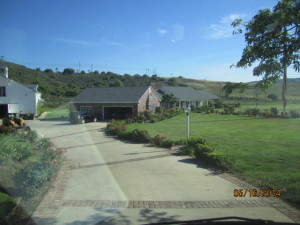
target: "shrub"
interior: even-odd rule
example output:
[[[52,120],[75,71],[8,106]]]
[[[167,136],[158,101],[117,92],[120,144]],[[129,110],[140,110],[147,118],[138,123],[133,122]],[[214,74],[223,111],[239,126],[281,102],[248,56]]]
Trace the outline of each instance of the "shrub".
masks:
[[[0,156],[0,160],[3,160],[7,158],[12,158],[13,160],[17,160],[19,161],[28,157],[32,155],[33,150],[33,146],[30,143],[22,141],[17,141],[12,137],[11,137],[1,141],[1,147]]]
[[[132,140],[133,139],[132,136],[132,132],[127,130],[120,130],[122,131],[118,132],[117,136],[122,139],[128,140]]]
[[[195,148],[191,146],[185,145],[184,146],[180,148],[180,150],[181,154],[185,155],[194,156],[194,154]]]
[[[207,153],[206,154],[206,161],[212,165],[218,167],[220,169],[227,170],[231,170],[233,168],[233,164],[231,159],[230,161],[227,156],[223,153],[215,152],[209,152]]]
[[[270,110],[274,117],[277,117],[278,115],[278,109],[276,107],[272,107]]]
[[[300,113],[295,110],[290,110],[290,114],[291,118],[300,118]]]
[[[201,144],[205,145],[206,144],[206,140],[202,139],[203,138],[199,138],[193,137],[195,138],[189,138],[187,141],[187,145],[190,146],[195,147],[198,145],[196,144]]]
[[[161,146],[161,143],[167,138],[164,136],[160,136],[158,133],[155,137],[151,138],[150,139],[150,143],[156,145],[157,146]]]
[[[16,203],[15,199],[14,199],[8,195],[4,193],[1,193],[0,191],[0,218],[3,218],[7,216],[13,209],[16,205]]]
[[[178,139],[180,140],[176,140],[174,143],[174,145],[180,145],[178,146],[182,145],[186,145],[187,141],[186,139]]]
[[[60,165],[62,161],[60,156],[61,152],[55,149],[47,148],[39,151],[40,160],[36,161],[32,163],[27,167],[20,169],[16,174],[15,179],[15,183],[23,190],[26,195],[30,196],[36,194],[37,190],[53,177],[57,172]]]
[[[247,108],[244,112],[245,115],[254,116],[259,116],[257,115],[261,114],[260,110],[257,108]]]
[[[174,145],[174,141],[169,140],[165,139],[167,140],[163,140],[160,145],[161,147],[166,148],[170,148]]]
[[[163,108],[161,107],[156,107],[155,112],[158,113],[162,113],[163,112]]]
[[[6,135],[15,133],[16,131],[16,129],[12,127],[8,126],[10,127],[3,126],[5,125],[0,125],[0,134],[6,134]]]
[[[278,96],[274,94],[270,94],[266,97],[268,98],[272,100],[272,101],[276,101],[278,97]]]
[[[142,130],[134,129],[132,132],[132,140],[137,142],[144,143],[148,143],[150,138],[150,136],[147,130]]]
[[[22,129],[20,130],[18,130],[15,134],[15,136],[22,138],[22,139],[31,143],[35,143],[38,139],[38,134],[34,131]]]
[[[200,159],[205,158],[206,154],[214,151],[213,150],[213,149],[203,144],[196,144],[194,152],[195,157],[198,159]]]
[[[125,124],[125,122],[124,121],[120,121],[112,120],[111,122],[107,124],[107,131],[111,134],[116,135],[121,131],[126,129]]]

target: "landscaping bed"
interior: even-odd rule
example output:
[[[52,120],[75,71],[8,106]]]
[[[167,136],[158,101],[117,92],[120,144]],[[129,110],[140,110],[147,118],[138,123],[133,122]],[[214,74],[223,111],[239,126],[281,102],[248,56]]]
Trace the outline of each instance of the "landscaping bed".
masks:
[[[9,127],[1,128],[0,140],[1,144],[0,155],[0,184],[2,192],[6,192],[6,195],[1,193],[2,202],[4,207],[1,211],[1,218],[5,218],[10,221],[14,218],[14,224],[19,223],[15,219],[16,216],[20,216],[20,224],[29,219],[30,219],[30,215],[38,205],[50,182],[49,181],[55,177],[59,169],[62,162],[62,154],[64,150],[56,148],[52,142],[47,138],[40,138],[35,131],[25,130],[16,130]],[[12,207],[23,207],[22,213],[15,215],[11,214]],[[19,200],[20,205],[16,205],[16,200]]]

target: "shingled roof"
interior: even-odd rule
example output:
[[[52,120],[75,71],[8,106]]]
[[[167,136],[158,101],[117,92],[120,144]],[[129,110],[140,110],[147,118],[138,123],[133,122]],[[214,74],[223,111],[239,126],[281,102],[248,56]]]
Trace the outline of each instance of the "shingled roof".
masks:
[[[144,86],[140,87],[107,87],[91,88],[87,88],[84,90],[71,101],[74,103],[138,103],[139,100],[143,95],[149,87],[150,86]]]
[[[161,100],[163,94],[173,94],[175,98],[176,98],[180,101],[200,101],[212,99],[218,99],[218,96],[217,96],[213,94],[208,91],[204,90],[195,90],[194,88],[188,87],[163,87],[156,91],[159,93]]]

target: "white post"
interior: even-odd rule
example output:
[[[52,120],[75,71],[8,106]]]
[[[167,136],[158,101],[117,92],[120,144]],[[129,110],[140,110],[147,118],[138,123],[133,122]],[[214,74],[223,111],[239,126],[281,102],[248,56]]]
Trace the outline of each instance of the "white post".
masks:
[[[189,113],[187,113],[187,137],[189,140],[189,134],[190,132],[189,129],[190,131],[189,126]]]
[[[190,135],[188,134],[190,133],[189,130],[190,130],[189,127],[189,115],[191,111],[190,105],[189,107],[188,105],[185,109],[185,113],[187,114],[187,137],[188,139]]]

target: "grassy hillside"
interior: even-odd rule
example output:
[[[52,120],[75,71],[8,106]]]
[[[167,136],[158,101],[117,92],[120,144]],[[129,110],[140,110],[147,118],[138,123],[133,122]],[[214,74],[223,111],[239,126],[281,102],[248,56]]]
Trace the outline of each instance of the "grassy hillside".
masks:
[[[133,75],[126,74],[122,75],[111,72],[100,72],[96,71],[84,74],[80,73],[66,74],[59,72],[48,71],[48,72],[33,70],[17,64],[7,62],[9,70],[9,77],[18,82],[25,84],[39,84],[39,91],[43,93],[43,98],[72,97],[78,94],[82,90],[88,87],[124,86],[140,86],[149,85],[154,83],[158,83],[169,86],[188,86],[203,90],[207,90],[219,96],[225,97],[221,90],[226,83],[224,82],[190,79],[182,77],[163,78],[156,75],[150,76],[137,74]],[[249,83],[250,88],[241,94],[234,90],[230,97],[249,98],[257,98],[262,100],[265,99],[265,93],[254,88],[255,83]],[[290,103],[300,103],[300,83],[299,79],[289,79],[288,94]],[[279,83],[267,90],[266,95],[275,94],[278,96],[278,103],[281,99],[281,84]]]

